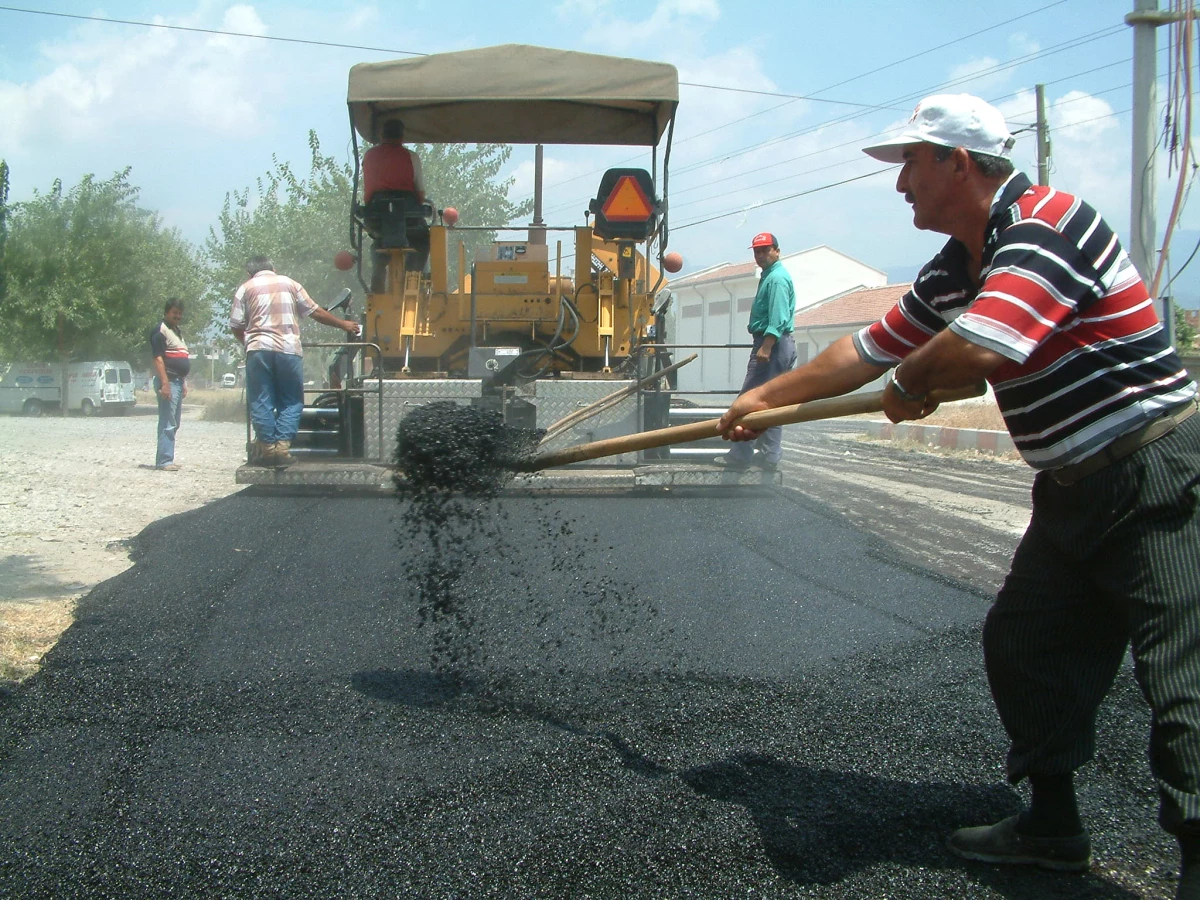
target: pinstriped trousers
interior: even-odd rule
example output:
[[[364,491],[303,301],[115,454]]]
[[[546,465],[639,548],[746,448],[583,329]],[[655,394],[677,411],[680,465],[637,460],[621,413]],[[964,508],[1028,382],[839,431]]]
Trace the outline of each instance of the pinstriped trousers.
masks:
[[[1131,648],[1137,681],[1152,710],[1149,761],[1160,791],[1160,823],[1169,833],[1200,828],[1200,415],[1194,415],[1164,437],[1070,486],[1059,485],[1045,472],[1034,479],[1032,521],[1014,556],[1011,570],[986,620],[983,643],[989,683],[1001,719],[1011,740],[1007,771],[1013,784],[1030,775],[1069,774],[1094,756],[1096,711],[1115,679],[1127,647]]]

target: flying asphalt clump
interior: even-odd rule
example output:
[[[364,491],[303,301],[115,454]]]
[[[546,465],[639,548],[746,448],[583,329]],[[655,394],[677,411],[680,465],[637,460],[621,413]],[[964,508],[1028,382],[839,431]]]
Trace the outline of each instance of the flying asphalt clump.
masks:
[[[447,402],[429,403],[405,417],[398,428],[396,449],[397,487],[402,494],[424,493],[431,491],[482,497],[495,496],[516,471],[527,470],[542,433],[538,431],[506,426],[500,413]]]

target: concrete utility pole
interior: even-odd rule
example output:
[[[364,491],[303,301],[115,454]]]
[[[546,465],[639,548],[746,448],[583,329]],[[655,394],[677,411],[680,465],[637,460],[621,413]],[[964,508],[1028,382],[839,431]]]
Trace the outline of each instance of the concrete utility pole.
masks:
[[[1135,10],[1124,19],[1134,30],[1133,133],[1132,138],[1131,217],[1130,258],[1148,286],[1154,276],[1156,228],[1155,164],[1157,95],[1156,80],[1157,26],[1171,22],[1170,17],[1159,12],[1157,0],[1135,0]]]
[[[546,228],[542,217],[543,185],[543,145],[539,142],[535,147],[535,181],[533,221],[528,232],[528,242],[532,245],[546,245]]]
[[[1038,177],[1038,184],[1042,186],[1049,186],[1049,167],[1050,145],[1048,134],[1048,125],[1045,112],[1045,84],[1036,84],[1037,120],[1036,129]]]

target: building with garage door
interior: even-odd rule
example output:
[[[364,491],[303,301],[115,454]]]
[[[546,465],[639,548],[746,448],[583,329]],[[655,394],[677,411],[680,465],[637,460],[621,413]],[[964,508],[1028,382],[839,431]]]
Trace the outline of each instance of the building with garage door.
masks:
[[[750,340],[746,327],[759,279],[759,269],[753,261],[735,264],[726,263],[673,280],[670,285],[671,300],[667,318],[667,344],[721,346],[695,350],[700,358],[679,370],[678,389],[682,392],[737,392],[745,376]],[[886,285],[887,275],[825,245],[781,256],[780,263],[790,274],[795,287],[798,314],[859,288],[876,288]],[[698,396],[688,398],[706,405],[728,404],[728,396],[703,399]],[[812,351],[796,335],[800,363],[806,361]],[[677,359],[688,355],[692,350],[682,348],[674,353]],[[745,345],[732,349],[725,345]]]

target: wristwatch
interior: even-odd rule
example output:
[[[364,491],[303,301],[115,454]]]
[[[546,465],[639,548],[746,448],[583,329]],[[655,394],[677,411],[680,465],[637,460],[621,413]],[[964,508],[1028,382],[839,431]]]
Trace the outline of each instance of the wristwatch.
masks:
[[[902,399],[909,402],[923,402],[926,398],[928,393],[922,394],[915,394],[908,391],[900,384],[896,377],[896,371],[894,368],[889,376],[888,382]]]

